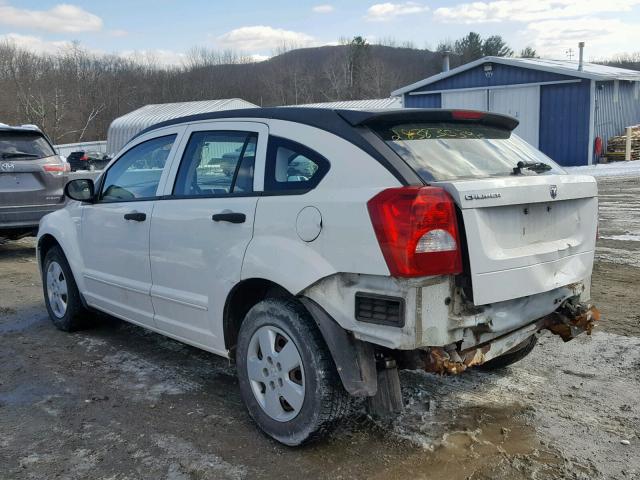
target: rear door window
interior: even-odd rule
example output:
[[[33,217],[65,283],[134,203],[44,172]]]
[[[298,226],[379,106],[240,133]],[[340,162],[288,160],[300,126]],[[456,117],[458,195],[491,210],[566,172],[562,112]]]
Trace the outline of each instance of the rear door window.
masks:
[[[291,192],[296,191],[304,192],[315,187],[325,175],[330,166],[329,162],[318,153],[298,143],[281,138],[271,136],[269,142],[266,166],[265,190],[274,192],[281,191]]]
[[[479,124],[449,123],[406,123],[381,126],[374,129],[377,134],[411,167],[426,181],[433,181],[511,175],[520,161],[524,167],[519,171],[525,175],[532,175],[548,173],[565,173],[562,169],[548,157],[507,129]]]
[[[6,160],[11,159],[19,160],[44,158],[55,155],[55,153],[48,141],[40,133],[34,132],[30,132],[0,131],[0,159]]]
[[[253,192],[253,173],[258,137],[256,133],[236,131],[201,131],[192,133],[183,155],[177,176],[173,192],[174,196],[182,197],[227,195],[232,194],[245,194]]]

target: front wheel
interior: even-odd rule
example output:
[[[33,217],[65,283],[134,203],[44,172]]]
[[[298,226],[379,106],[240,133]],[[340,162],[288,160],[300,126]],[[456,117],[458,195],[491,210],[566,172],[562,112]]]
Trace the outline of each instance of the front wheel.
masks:
[[[256,304],[247,314],[240,330],[236,355],[238,376],[241,395],[251,417],[266,434],[286,445],[296,446],[322,437],[348,409],[348,396],[339,379],[335,366],[322,337],[313,320],[303,307],[295,301],[282,299],[269,299]]]
[[[83,328],[86,320],[87,312],[82,303],[78,289],[69,265],[64,254],[60,248],[56,246],[46,252],[43,267],[43,287],[45,304],[53,324],[59,329],[68,332]]]

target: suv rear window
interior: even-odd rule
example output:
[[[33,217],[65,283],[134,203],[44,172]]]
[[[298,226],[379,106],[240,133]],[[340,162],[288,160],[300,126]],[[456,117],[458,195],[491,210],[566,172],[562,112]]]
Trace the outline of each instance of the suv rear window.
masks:
[[[562,169],[548,157],[507,129],[479,124],[451,123],[403,123],[373,128],[376,132],[396,153],[426,181],[432,181],[512,175],[519,162],[526,166],[520,170],[522,174],[565,173]]]
[[[47,157],[55,155],[55,153],[47,140],[40,134],[36,132],[30,132],[0,131],[0,159],[6,159],[10,158],[17,159],[27,159],[31,158],[35,159]]]

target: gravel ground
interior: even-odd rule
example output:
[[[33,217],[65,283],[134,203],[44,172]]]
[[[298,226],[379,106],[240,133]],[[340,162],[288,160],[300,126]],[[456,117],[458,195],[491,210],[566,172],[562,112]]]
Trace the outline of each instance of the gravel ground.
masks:
[[[225,360],[116,320],[96,317],[96,328],[68,335],[55,330],[46,317],[31,239],[0,245],[0,479],[89,478],[119,479],[299,478],[302,472],[308,478],[442,478],[453,479],[640,478],[640,313],[640,269],[639,259],[640,179],[599,178],[601,193],[601,225],[592,295],[605,316],[595,333],[564,344],[552,335],[543,335],[531,356],[500,373],[471,371],[457,377],[440,377],[420,372],[402,372],[402,383],[407,406],[403,415],[387,425],[372,421],[355,406],[353,414],[326,442],[299,449],[286,448],[262,436],[252,424],[241,403],[233,369]]]

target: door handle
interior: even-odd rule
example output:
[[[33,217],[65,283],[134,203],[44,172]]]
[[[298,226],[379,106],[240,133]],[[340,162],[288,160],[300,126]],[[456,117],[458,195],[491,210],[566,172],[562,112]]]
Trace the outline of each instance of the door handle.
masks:
[[[146,215],[145,213],[137,212],[132,212],[124,214],[124,219],[127,220],[131,220],[139,222],[145,221],[146,219]]]
[[[212,221],[218,222],[222,221],[237,224],[246,222],[246,215],[242,213],[230,212],[224,212],[212,215]]]

